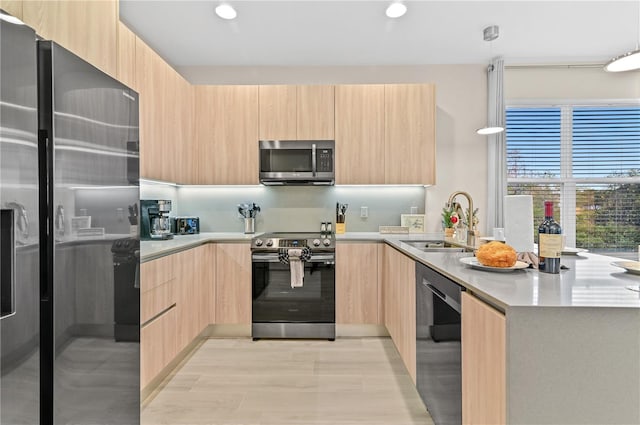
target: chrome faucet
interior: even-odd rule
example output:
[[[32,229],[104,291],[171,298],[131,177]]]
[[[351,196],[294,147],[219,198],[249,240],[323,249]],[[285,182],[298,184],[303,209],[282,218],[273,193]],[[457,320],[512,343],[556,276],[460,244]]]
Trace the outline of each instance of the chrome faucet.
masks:
[[[461,191],[456,191],[450,195],[447,203],[447,207],[450,208],[455,205],[460,205],[454,202],[456,196],[459,195],[466,197],[469,207],[468,227],[467,234],[467,246],[475,246],[476,241],[475,238],[477,236],[477,232],[474,228],[474,212],[473,201],[471,197],[467,192]]]

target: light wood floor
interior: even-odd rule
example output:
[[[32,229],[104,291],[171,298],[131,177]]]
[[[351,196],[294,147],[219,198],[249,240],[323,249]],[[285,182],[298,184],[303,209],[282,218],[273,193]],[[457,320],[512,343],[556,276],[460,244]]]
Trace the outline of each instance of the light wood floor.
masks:
[[[245,339],[208,339],[165,382],[162,388],[147,399],[142,412],[142,423],[146,425],[172,424],[247,425],[359,425],[429,425],[433,424],[390,338],[338,338],[334,342],[317,340],[258,340]]]

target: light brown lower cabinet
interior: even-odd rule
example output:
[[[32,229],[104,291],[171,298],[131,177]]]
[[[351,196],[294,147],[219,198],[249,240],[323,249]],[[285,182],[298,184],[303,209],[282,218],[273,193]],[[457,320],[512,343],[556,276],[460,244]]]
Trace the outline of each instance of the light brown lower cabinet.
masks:
[[[506,319],[504,315],[472,295],[462,292],[461,314],[462,328],[462,424],[504,424],[506,420]]]
[[[383,306],[379,297],[378,252],[384,245],[377,243],[339,242],[336,246],[336,281],[335,286],[336,296],[336,324],[382,324],[382,315],[380,311]]]
[[[222,243],[216,245],[216,283],[215,306],[216,324],[251,324],[252,316],[251,305],[252,301],[251,290],[251,262],[250,243]]]
[[[159,373],[213,321],[215,284],[215,244],[206,244],[201,246],[183,251],[141,264],[141,388],[145,388]]]
[[[414,383],[416,382],[416,294],[415,261],[386,244],[384,250],[383,282],[384,312],[384,322],[391,337]]]
[[[173,359],[177,353],[176,337],[177,313],[176,308],[172,307],[167,311],[150,322],[141,328],[140,360],[141,362],[140,371],[141,389],[144,389]]]

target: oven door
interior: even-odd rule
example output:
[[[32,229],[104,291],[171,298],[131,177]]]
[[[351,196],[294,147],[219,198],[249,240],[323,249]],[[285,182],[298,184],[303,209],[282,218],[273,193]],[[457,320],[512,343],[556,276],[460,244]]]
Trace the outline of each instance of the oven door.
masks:
[[[253,323],[335,323],[335,253],[327,253],[313,254],[310,260],[304,262],[304,279],[302,287],[291,288],[291,275],[289,265],[280,262],[277,253],[254,253],[252,257],[252,280],[253,286],[252,319]]]

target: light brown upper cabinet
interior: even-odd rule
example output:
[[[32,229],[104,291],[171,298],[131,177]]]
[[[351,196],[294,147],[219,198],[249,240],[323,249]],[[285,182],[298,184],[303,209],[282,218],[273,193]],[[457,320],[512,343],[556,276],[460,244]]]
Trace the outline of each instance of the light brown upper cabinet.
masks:
[[[297,90],[296,86],[286,85],[263,85],[259,87],[259,140],[293,140],[297,138],[296,116],[297,110]]]
[[[164,80],[164,74],[160,64],[161,60],[155,52],[140,39],[136,37],[135,52],[136,57],[135,66],[137,88],[140,96],[139,114],[140,160],[140,177],[163,180],[163,152],[161,134],[159,126],[162,121],[162,110],[161,106],[162,96],[162,87]]]
[[[110,75],[115,77],[117,73],[117,25],[118,21],[117,10],[117,0],[80,1],[56,0],[30,0],[23,2],[22,11],[22,18],[25,23],[35,29],[37,33],[45,39],[50,39],[73,52],[87,61]]]
[[[264,85],[259,87],[259,140],[334,140],[334,103],[335,97],[334,86],[316,85],[295,86],[291,85]]]
[[[297,86],[297,139],[302,140],[333,140],[335,136],[334,127],[335,93],[334,86],[318,85],[312,86]]]
[[[336,184],[385,184],[385,150],[384,146],[385,136],[385,85],[337,85],[335,91],[336,95],[335,104],[336,171]],[[354,167],[354,161],[359,165]]]
[[[199,152],[199,184],[242,184],[251,185],[258,184],[258,86],[195,86],[195,102],[198,113],[196,124],[196,136]]]
[[[117,71],[116,78],[124,84],[137,91],[135,74],[136,54],[136,36],[131,30],[122,23],[118,21],[117,36],[118,46],[117,53]]]
[[[394,84],[385,86],[385,184],[435,184],[435,86],[431,84]]]
[[[20,19],[24,18],[23,17],[23,0],[0,0],[0,8],[12,15]]]

